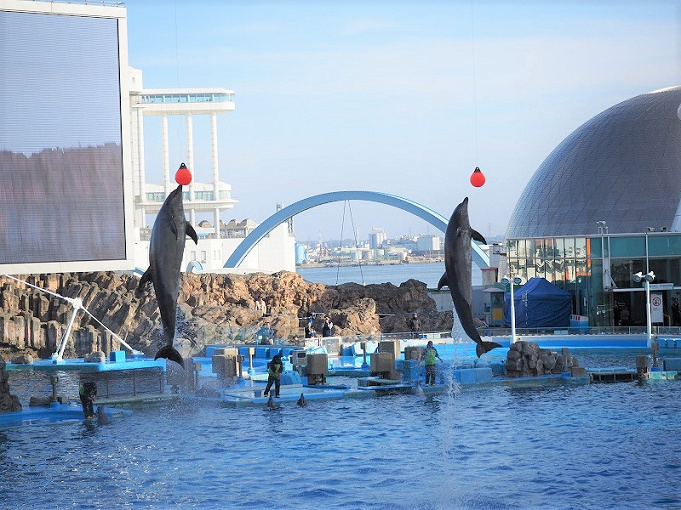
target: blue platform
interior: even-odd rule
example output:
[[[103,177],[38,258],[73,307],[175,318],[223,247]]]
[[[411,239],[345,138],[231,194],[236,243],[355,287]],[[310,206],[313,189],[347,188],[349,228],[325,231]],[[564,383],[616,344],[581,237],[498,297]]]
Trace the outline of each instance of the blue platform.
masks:
[[[87,362],[82,358],[65,359],[57,361],[49,359],[45,360],[37,360],[29,364],[6,363],[6,370],[24,370],[29,369],[48,372],[59,371],[100,372],[139,369],[146,369],[156,367],[166,370],[166,359],[162,358],[156,360],[140,356],[126,357],[125,351],[112,351],[108,360],[102,363],[98,362]]]
[[[41,425],[59,423],[80,422],[87,421],[97,423],[97,418],[86,420],[84,417],[82,406],[70,404],[62,404],[58,402],[54,402],[48,407],[27,407],[17,412],[0,413],[0,429],[37,425]],[[132,414],[132,411],[119,409],[113,409],[107,407],[105,412],[109,418],[116,418]]]

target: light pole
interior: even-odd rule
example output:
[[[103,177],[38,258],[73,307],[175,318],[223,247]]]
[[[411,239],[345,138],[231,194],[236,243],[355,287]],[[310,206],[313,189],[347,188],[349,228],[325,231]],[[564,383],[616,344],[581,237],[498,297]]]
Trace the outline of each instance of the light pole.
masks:
[[[506,285],[510,285],[511,309],[511,333],[510,346],[515,342],[516,334],[516,321],[515,317],[514,294],[514,285],[520,285],[522,282],[522,278],[517,276],[513,278],[507,276],[502,278],[501,282]]]
[[[638,272],[633,275],[633,280],[638,283],[644,281],[646,297],[646,331],[647,347],[651,348],[652,342],[651,335],[652,323],[651,316],[650,293],[650,283],[654,280],[655,276],[653,271],[649,271],[645,276],[642,272]]]

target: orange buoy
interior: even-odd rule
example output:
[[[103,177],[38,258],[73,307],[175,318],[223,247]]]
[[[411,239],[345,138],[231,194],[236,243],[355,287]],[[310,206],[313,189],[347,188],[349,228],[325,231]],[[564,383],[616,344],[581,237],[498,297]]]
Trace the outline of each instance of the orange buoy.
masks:
[[[185,163],[181,163],[181,164],[175,175],[175,179],[178,184],[183,185],[190,185],[192,178],[191,171],[186,167]]]
[[[481,171],[479,167],[476,167],[470,178],[470,180],[471,184],[475,187],[480,187],[484,185],[485,181],[486,180],[484,175]]]

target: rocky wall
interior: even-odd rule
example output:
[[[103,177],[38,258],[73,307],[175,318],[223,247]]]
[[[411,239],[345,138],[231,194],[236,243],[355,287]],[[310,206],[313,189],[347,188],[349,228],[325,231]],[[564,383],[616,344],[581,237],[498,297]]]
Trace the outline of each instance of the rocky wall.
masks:
[[[540,348],[538,344],[524,341],[519,341],[511,345],[508,352],[505,365],[506,375],[510,377],[517,377],[538,376],[552,374],[560,374],[580,365],[576,359],[570,355],[564,356],[552,350]]]
[[[297,273],[283,271],[272,275],[260,273],[245,275],[183,273],[178,301],[177,337],[190,339],[197,353],[207,343],[254,343],[259,328],[268,320],[279,338],[289,339],[296,335],[301,336],[306,317],[312,317],[317,331],[321,331],[324,316],[329,315],[335,325],[335,334],[341,336],[408,331],[409,317],[417,311],[424,331],[446,331],[452,328],[452,312],[438,312],[425,284],[412,279],[398,286],[386,284],[364,286],[351,283],[335,286],[305,282]],[[81,298],[84,308],[134,348],[152,356],[163,343],[159,311],[151,284],[138,293],[139,276],[111,272],[91,272],[19,276],[26,282],[69,298]],[[7,360],[24,353],[45,359],[54,353],[72,314],[72,306],[64,300],[8,278],[0,279],[0,352]],[[108,352],[120,348],[119,342],[86,313],[80,311],[76,316],[72,336],[65,351],[66,357],[81,357],[96,351]]]
[[[17,396],[11,394],[8,379],[9,381],[9,375],[6,369],[6,363],[4,359],[0,358],[0,412],[9,412],[20,411],[22,407]]]

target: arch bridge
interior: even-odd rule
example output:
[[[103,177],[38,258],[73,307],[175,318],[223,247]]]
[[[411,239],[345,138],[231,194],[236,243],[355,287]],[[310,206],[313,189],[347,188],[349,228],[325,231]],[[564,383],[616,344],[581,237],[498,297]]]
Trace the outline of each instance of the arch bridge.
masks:
[[[244,259],[255,245],[272,230],[292,217],[311,208],[330,203],[350,200],[374,202],[391,206],[412,214],[422,219],[444,233],[447,227],[448,219],[426,207],[414,201],[386,193],[367,191],[336,191],[312,196],[286,206],[268,218],[251,232],[241,243],[224,264],[223,268],[236,268]],[[489,267],[489,257],[476,243],[472,241],[472,260],[481,269]]]

